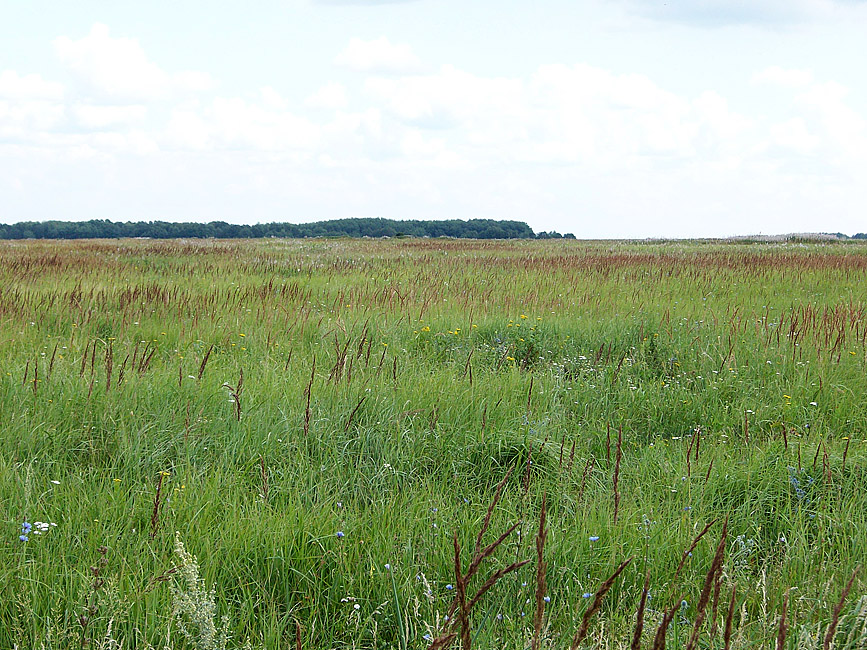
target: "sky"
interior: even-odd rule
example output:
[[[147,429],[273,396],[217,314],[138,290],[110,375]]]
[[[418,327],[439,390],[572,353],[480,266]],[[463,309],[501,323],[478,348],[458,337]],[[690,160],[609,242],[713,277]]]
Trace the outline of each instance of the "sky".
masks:
[[[405,219],[517,219],[537,230],[571,232],[580,238],[708,237],[805,232],[867,233],[867,0],[260,0],[254,3],[78,0],[74,3],[0,0],[0,221],[112,219],[256,223],[358,217]]]

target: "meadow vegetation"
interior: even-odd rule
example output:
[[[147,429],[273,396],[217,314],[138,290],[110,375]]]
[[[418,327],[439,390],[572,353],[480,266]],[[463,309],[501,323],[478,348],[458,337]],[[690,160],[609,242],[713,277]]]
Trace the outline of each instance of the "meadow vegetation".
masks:
[[[674,648],[867,648],[867,400],[867,248],[858,242],[781,243],[273,239],[253,241],[35,241],[0,242],[0,647],[7,648],[371,648]]]

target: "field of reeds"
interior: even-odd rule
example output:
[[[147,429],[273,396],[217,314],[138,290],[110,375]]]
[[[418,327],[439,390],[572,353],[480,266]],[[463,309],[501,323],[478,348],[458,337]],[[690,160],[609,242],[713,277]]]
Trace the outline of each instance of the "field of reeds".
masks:
[[[0,242],[0,648],[444,648],[867,648],[867,247],[853,243],[476,241],[346,240]]]

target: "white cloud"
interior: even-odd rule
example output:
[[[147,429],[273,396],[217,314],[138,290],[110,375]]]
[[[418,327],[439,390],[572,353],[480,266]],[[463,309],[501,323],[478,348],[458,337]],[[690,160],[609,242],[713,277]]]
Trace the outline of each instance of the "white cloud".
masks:
[[[12,70],[0,71],[0,140],[20,142],[33,142],[39,133],[56,129],[65,120],[65,108],[62,102],[64,91],[62,84],[44,80],[40,75],[34,74],[22,75]]]
[[[357,38],[352,38],[346,48],[334,58],[334,63],[355,71],[382,74],[409,73],[419,69],[420,62],[408,44],[393,44],[384,36],[374,40],[368,41]]]
[[[170,74],[148,59],[137,39],[111,36],[108,26],[96,22],[87,36],[77,40],[62,36],[54,40],[55,50],[61,62],[85,89],[96,97],[113,101],[147,102],[164,99],[177,92],[200,92],[212,88],[214,84],[209,75],[202,72],[186,71]]]
[[[272,87],[268,86],[260,89],[260,94],[263,106],[269,109],[283,111],[288,109],[289,103],[282,95]]]
[[[658,20],[698,24],[708,26],[748,23],[787,22],[800,15],[802,0],[670,0],[663,2],[652,0],[626,0],[626,5],[639,14]]]
[[[181,71],[174,73],[171,77],[171,84],[174,91],[182,93],[201,93],[216,89],[217,83],[208,73],[200,71]]]
[[[756,120],[730,110],[727,99],[713,91],[706,91],[692,102],[692,106],[703,128],[708,129],[713,142],[721,149],[728,149],[728,145],[737,142],[737,138],[754,126]]]
[[[0,73],[0,99],[23,100],[60,100],[63,96],[63,85],[55,82],[45,81],[41,76],[36,74],[20,75],[12,70],[5,70]]]
[[[639,15],[656,20],[708,27],[721,27],[735,25],[758,25],[773,26],[820,20],[824,18],[838,18],[842,14],[857,14],[865,4],[863,0],[667,0],[663,2],[656,0],[612,0]]]
[[[71,112],[80,126],[86,129],[100,130],[109,127],[122,126],[141,122],[147,117],[147,107],[142,105],[103,105],[79,104],[72,107]]]
[[[75,75],[97,93],[116,99],[151,100],[163,97],[167,92],[170,81],[168,75],[154,63],[149,61],[137,40],[126,38],[111,38],[107,25],[95,24],[88,35],[78,40],[63,36],[56,39],[54,45],[61,62]]]
[[[383,115],[380,109],[371,107],[361,112],[348,112],[340,111],[329,121],[322,125],[320,146],[329,165],[348,165],[367,158],[375,158],[392,145],[383,125]]]
[[[172,114],[162,134],[164,146],[173,149],[249,151],[264,152],[304,151],[312,149],[319,139],[320,126],[285,110],[282,100],[273,89],[263,89],[263,100],[259,103],[252,103],[240,98],[216,98],[208,105],[202,107],[175,109]]]
[[[844,155],[864,162],[867,161],[867,121],[864,116],[850,106],[846,101],[850,90],[838,82],[825,82],[813,84],[795,97],[796,105],[802,110],[804,118],[814,122],[822,137],[826,155],[838,157]]]
[[[124,154],[132,154],[140,156],[155,153],[160,149],[151,134],[137,129],[122,133],[113,132],[97,133],[87,139],[89,145],[98,150],[105,152]]]
[[[753,82],[770,84],[779,93],[779,97],[788,107],[788,116],[768,122],[766,139],[757,141],[757,150],[764,151],[778,160],[787,155],[810,157],[816,174],[827,174],[834,170],[845,173],[867,163],[867,118],[849,104],[849,88],[835,81],[816,81],[810,71],[785,69],[774,66],[754,75]]]
[[[491,78],[479,77],[446,65],[436,74],[404,77],[397,79],[369,78],[364,86],[371,97],[383,104],[390,113],[406,123],[427,128],[449,128],[472,122],[481,129],[473,132],[473,137],[485,138],[486,113],[490,112],[492,120],[515,118],[526,111],[521,79]]]
[[[65,109],[63,105],[58,103],[38,100],[8,100],[0,99],[0,138],[27,141],[32,141],[41,133],[53,130],[63,123],[65,116]]]
[[[312,95],[305,100],[305,104],[312,108],[331,110],[335,110],[345,108],[347,104],[346,88],[341,84],[332,82],[323,86]]]
[[[821,139],[815,135],[810,133],[804,118],[796,117],[774,125],[770,126],[771,145],[778,147],[784,151],[805,155],[814,152],[821,143]]]
[[[749,127],[752,121],[730,109],[724,97],[710,91],[692,99],[663,90],[643,75],[619,75],[585,64],[572,65],[543,65],[529,78],[483,78],[445,65],[437,74],[390,79],[372,78],[365,84],[369,95],[405,126],[448,132],[452,150],[464,151],[463,156],[471,160],[510,161],[514,163],[587,165],[596,168],[647,164],[647,157],[670,157],[687,161],[701,156],[712,157],[723,156]]]
[[[415,2],[418,0],[312,0],[313,4],[324,5],[356,5],[369,6],[395,4],[399,4],[411,2]]]
[[[202,151],[208,149],[212,146],[211,128],[197,111],[188,109],[175,109],[172,113],[162,135],[164,147],[174,150],[185,150]]]
[[[541,67],[533,77],[531,91],[536,113],[540,119],[539,131],[532,141],[547,144],[553,162],[593,163],[595,159],[606,166],[621,164],[625,157],[649,155],[689,155],[692,151],[692,142],[696,128],[695,120],[691,118],[689,100],[659,88],[649,79],[640,75],[615,75],[606,70],[582,64],[573,66],[553,65]],[[544,162],[544,151],[537,151],[540,162]]]
[[[786,69],[779,66],[771,66],[753,75],[752,82],[758,85],[765,84],[791,88],[798,88],[806,86],[813,82],[813,75],[811,71],[798,69]]]
[[[260,105],[251,104],[239,98],[218,98],[213,103],[209,111],[213,132],[218,139],[227,146],[269,151],[278,151],[286,149],[302,149],[312,147],[316,142],[318,135],[318,126],[287,111],[275,111]]]
[[[867,197],[860,180],[867,172],[867,119],[847,87],[809,71],[773,66],[741,79],[744,92],[770,101],[745,103],[726,91],[674,92],[649,75],[623,74],[589,64],[543,64],[530,73],[508,77],[488,76],[446,65],[424,74],[408,46],[354,40],[339,57],[346,67],[368,72],[350,103],[345,85],[327,81],[306,99],[268,85],[255,92],[214,97],[203,93],[215,85],[207,73],[167,73],[150,60],[137,40],[111,37],[100,24],[81,40],[57,39],[57,53],[74,78],[68,85],[12,71],[0,72],[0,171],[22,185],[22,196],[35,196],[39,178],[60,197],[70,197],[66,179],[77,178],[82,188],[94,186],[110,174],[150,217],[176,206],[213,218],[239,218],[246,202],[279,211],[291,204],[311,218],[375,213],[396,216],[485,216],[527,219],[550,228],[582,234],[708,234],[690,216],[699,212],[721,220],[731,232],[749,232],[756,214],[792,215],[826,204],[844,211]],[[615,230],[615,223],[632,219],[638,209],[650,223],[644,231]],[[577,212],[595,215],[586,232],[574,223]],[[207,187],[209,192],[187,193],[189,187]],[[725,221],[735,212],[745,215],[740,221]],[[30,161],[20,173],[15,161]],[[276,215],[258,211],[257,220]]]

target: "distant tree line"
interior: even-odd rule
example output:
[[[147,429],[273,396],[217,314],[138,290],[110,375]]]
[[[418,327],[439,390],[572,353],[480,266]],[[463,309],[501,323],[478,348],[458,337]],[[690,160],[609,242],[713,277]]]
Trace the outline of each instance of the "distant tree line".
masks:
[[[402,221],[380,218],[352,218],[300,224],[280,223],[241,225],[217,221],[206,223],[175,223],[159,221],[141,222],[114,222],[107,220],[94,220],[79,222],[49,221],[41,222],[22,222],[8,225],[0,224],[0,239],[71,239],[94,238],[152,238],[157,239],[180,238],[256,238],[273,237],[294,238],[317,237],[443,237],[493,239],[524,239],[575,238],[573,234],[562,235],[556,232],[543,232],[536,234],[526,223],[517,221],[482,219],[460,220],[408,220]]]

